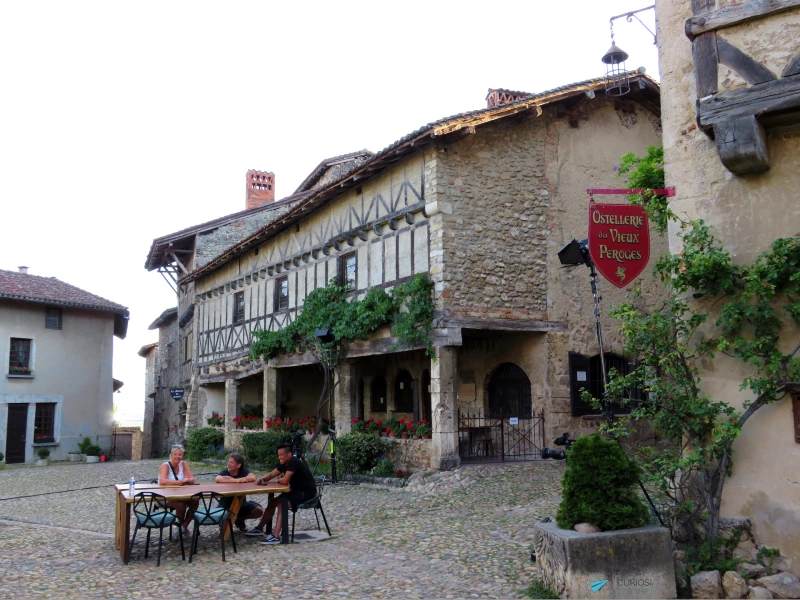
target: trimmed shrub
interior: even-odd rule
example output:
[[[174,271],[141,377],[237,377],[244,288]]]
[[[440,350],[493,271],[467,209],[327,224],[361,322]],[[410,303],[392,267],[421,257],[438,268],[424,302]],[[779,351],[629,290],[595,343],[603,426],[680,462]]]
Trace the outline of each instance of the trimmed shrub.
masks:
[[[638,465],[627,457],[618,443],[602,439],[597,433],[576,440],[568,454],[567,466],[563,479],[563,498],[557,511],[556,520],[559,527],[571,530],[576,523],[589,523],[597,526],[605,531],[640,527],[649,523],[649,511],[637,495],[635,487],[640,473]]]
[[[102,448],[98,445],[92,444],[87,447],[86,452],[85,451],[86,456],[100,456],[102,453]]]
[[[242,435],[241,439],[243,454],[249,465],[257,464],[272,469],[278,464],[277,451],[278,446],[284,444],[290,444],[292,440],[293,434],[288,431],[268,431],[264,432],[249,433]]]
[[[379,477],[394,477],[396,468],[394,462],[389,459],[381,459],[377,464],[373,470],[372,474]]]
[[[185,459],[195,461],[216,456],[219,451],[218,449],[224,447],[224,432],[211,427],[197,428],[187,430],[186,451]]]
[[[338,454],[349,466],[355,473],[367,473],[375,467],[380,459],[386,453],[387,444],[380,439],[371,434],[354,432],[354,433],[345,434],[338,438],[336,449]]]
[[[49,458],[50,454],[50,449],[45,447],[42,447],[37,450],[37,453],[40,459],[45,459]]]
[[[93,445],[89,437],[84,437],[82,441],[78,445],[79,450],[81,454],[88,455],[87,450]]]

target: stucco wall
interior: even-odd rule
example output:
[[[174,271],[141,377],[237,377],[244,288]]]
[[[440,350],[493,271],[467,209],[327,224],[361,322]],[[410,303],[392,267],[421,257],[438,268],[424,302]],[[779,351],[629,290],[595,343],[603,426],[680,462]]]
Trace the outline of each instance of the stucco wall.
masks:
[[[4,363],[0,383],[0,451],[6,453],[8,403],[15,402],[35,403],[40,402],[53,402],[57,403],[55,430],[56,445],[48,445],[51,450],[50,460],[66,460],[68,452],[77,450],[77,444],[85,435],[109,453],[111,442],[112,414],[112,361],[114,317],[108,313],[63,309],[62,330],[45,329],[45,306],[25,303],[0,302],[0,341]],[[12,337],[33,339],[33,378],[7,378],[9,359],[10,341]],[[28,410],[28,425],[26,439],[26,462],[34,460],[33,435],[35,408],[31,405]]]
[[[800,205],[795,194],[800,184],[800,136],[795,132],[772,132],[767,135],[772,168],[762,175],[738,177],[727,171],[720,162],[714,142],[695,128],[695,74],[690,43],[684,34],[684,23],[691,15],[691,3],[676,0],[656,0],[657,9],[667,185],[676,185],[677,194],[671,206],[678,214],[705,219],[737,263],[750,262],[776,238],[800,233]],[[796,565],[800,563],[800,467],[800,446],[794,442],[790,403],[785,400],[778,404],[762,409],[747,422],[734,447],[735,453],[733,475],[726,484],[722,508],[723,516],[746,516],[754,522],[757,542],[781,549]],[[797,33],[800,11],[795,10],[753,24],[722,30],[721,35],[779,74],[789,56],[800,52],[800,42]],[[739,362],[720,355],[702,366],[702,386],[712,397],[722,399],[738,407],[754,396],[738,389],[747,372]],[[796,344],[800,337],[795,327],[784,329],[787,348]],[[679,251],[680,244],[674,227],[670,234],[671,251]]]

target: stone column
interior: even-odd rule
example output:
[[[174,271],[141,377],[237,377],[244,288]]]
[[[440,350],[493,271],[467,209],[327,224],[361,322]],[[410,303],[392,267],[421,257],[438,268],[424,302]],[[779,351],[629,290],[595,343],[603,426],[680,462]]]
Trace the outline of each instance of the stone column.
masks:
[[[456,393],[458,366],[457,361],[457,354],[458,348],[450,346],[435,347],[436,360],[431,362],[432,445],[431,467],[443,470],[450,470],[456,468],[461,464],[458,449],[458,426]]]
[[[338,436],[352,431],[352,419],[357,415],[356,406],[356,380],[353,366],[348,362],[345,361],[338,364],[339,385],[335,387],[334,402],[334,416],[336,423],[336,432]]]
[[[183,433],[185,436],[187,430],[203,426],[202,416],[199,413],[199,388],[198,375],[192,372],[189,389],[185,395],[186,409],[186,416],[185,429]]]
[[[265,366],[263,372],[263,392],[262,397],[264,419],[275,417],[279,415],[278,382],[278,374],[277,369],[273,367]],[[266,429],[266,423],[262,426]]]
[[[363,398],[365,419],[371,417],[372,395],[372,386],[373,376],[363,376],[364,386],[364,396]]]
[[[231,447],[232,437],[232,433],[235,428],[235,425],[232,420],[234,417],[238,416],[240,408],[240,399],[241,389],[239,383],[232,379],[225,380],[225,412],[226,418],[224,426],[225,432],[225,447]]]

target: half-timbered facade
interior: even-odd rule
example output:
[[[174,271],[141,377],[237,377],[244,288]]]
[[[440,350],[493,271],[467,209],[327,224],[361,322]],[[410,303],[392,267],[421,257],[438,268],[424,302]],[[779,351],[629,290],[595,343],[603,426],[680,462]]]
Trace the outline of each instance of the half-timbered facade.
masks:
[[[178,284],[191,299],[191,326],[194,337],[187,397],[187,427],[200,426],[214,411],[231,417],[247,405],[262,404],[265,416],[300,417],[314,411],[322,386],[322,375],[311,354],[283,355],[266,362],[249,358],[254,329],[280,329],[297,316],[308,293],[335,278],[358,298],[374,287],[391,288],[422,272],[434,282],[436,360],[426,357],[422,348],[397,348],[389,330],[378,331],[371,339],[344,345],[334,405],[338,431],[348,431],[352,417],[431,418],[435,432],[423,463],[450,469],[464,458],[533,458],[554,431],[592,429],[598,420],[579,405],[571,387],[570,352],[590,359],[598,350],[592,334],[588,273],[561,269],[555,253],[570,239],[586,237],[588,187],[618,186],[613,168],[622,154],[660,144],[659,92],[657,84],[643,73],[632,73],[634,92],[623,101],[605,97],[603,79],[586,81],[542,93],[490,98],[490,107],[436,121],[413,132],[374,155],[368,153],[335,172],[336,160],[323,161],[300,188],[292,207],[253,233],[180,277]],[[622,299],[623,293],[605,288],[607,305]],[[609,329],[607,344],[619,351],[621,340]],[[657,288],[648,274],[639,279],[647,291]],[[655,240],[653,254],[666,247],[664,240]],[[226,434],[233,434],[229,417]]]

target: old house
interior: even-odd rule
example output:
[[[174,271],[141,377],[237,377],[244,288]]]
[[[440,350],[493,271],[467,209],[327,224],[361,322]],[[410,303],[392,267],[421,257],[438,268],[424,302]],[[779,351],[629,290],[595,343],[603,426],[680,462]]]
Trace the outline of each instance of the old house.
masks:
[[[796,198],[800,178],[800,38],[798,34],[800,8],[797,2],[748,2],[657,0],[658,34],[663,85],[664,142],[666,181],[678,189],[671,208],[678,214],[706,220],[737,264],[749,264],[777,238],[796,236],[800,231],[800,204]],[[783,400],[760,409],[748,420],[734,446],[734,469],[723,490],[722,516],[750,518],[757,542],[778,548],[797,565],[800,559],[800,396],[790,391]],[[720,353],[701,368],[703,390],[739,408],[754,397],[750,391],[739,389],[743,379],[751,373],[742,362]],[[783,331],[787,353],[800,344],[800,330],[788,318]],[[681,250],[677,227],[672,229],[669,238],[671,252]],[[713,299],[701,307],[712,312]]]
[[[113,392],[123,383],[112,379],[113,336],[125,339],[130,312],[124,307],[54,278],[27,274],[27,267],[20,267],[18,272],[0,270],[0,341],[4,363],[4,376],[0,384],[0,448],[9,463],[32,462],[39,447],[51,449],[51,460],[66,460],[68,452],[77,450],[77,445],[85,435],[107,452],[111,449]]]
[[[661,145],[659,85],[642,72],[633,72],[631,93],[622,100],[605,96],[603,79],[585,81],[537,94],[490,89],[487,108],[446,118],[425,125],[377,153],[335,172],[336,160],[324,161],[286,202],[292,205],[250,235],[197,263],[198,227],[155,240],[147,263],[150,269],[179,269],[181,327],[192,332],[181,382],[187,388],[186,427],[202,426],[213,411],[227,414],[226,440],[236,441],[231,419],[244,405],[262,402],[265,416],[303,417],[314,410],[322,383],[321,372],[310,355],[282,355],[265,363],[249,357],[253,329],[278,329],[297,316],[308,293],[336,276],[358,299],[373,287],[390,288],[424,272],[435,284],[434,361],[420,348],[392,349],[391,333],[386,330],[344,348],[334,403],[338,431],[348,431],[352,417],[431,418],[435,434],[414,460],[439,468],[453,468],[464,458],[520,459],[538,457],[541,446],[563,431],[586,432],[596,427],[600,418],[581,401],[575,381],[587,381],[593,390],[602,383],[598,373],[588,270],[562,268],[555,253],[569,240],[587,236],[587,187],[619,187],[613,168],[625,152],[644,153],[648,145]],[[608,351],[620,353],[621,344],[604,313]],[[604,307],[622,299],[624,293],[601,283]],[[647,272],[640,279],[646,293],[657,295],[661,291]],[[666,240],[653,239],[653,256],[666,248]],[[620,369],[635,357],[611,356]],[[171,253],[166,245],[170,241],[184,253]]]

